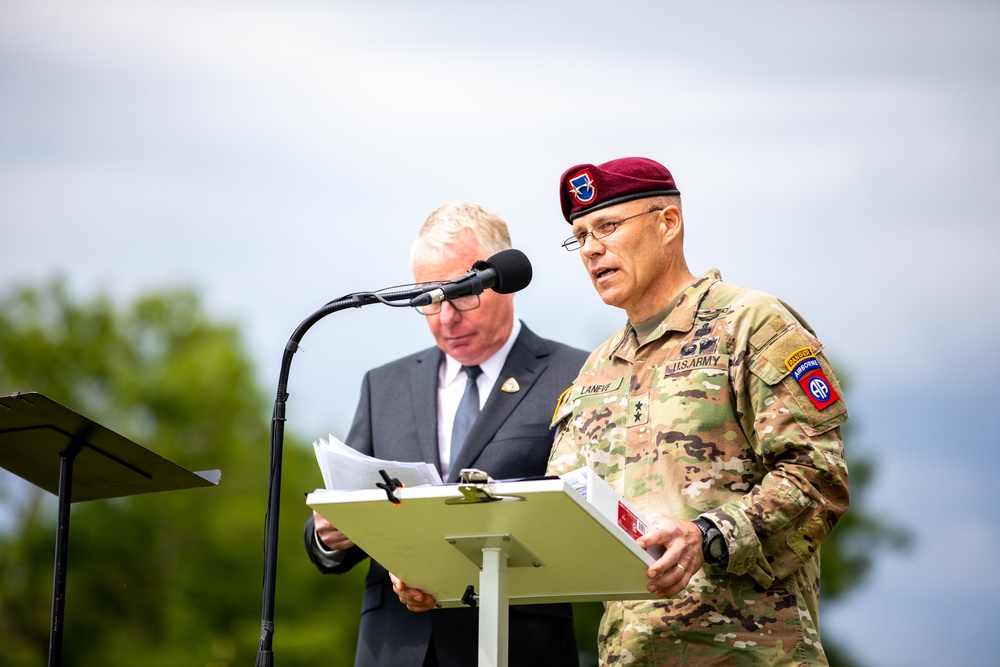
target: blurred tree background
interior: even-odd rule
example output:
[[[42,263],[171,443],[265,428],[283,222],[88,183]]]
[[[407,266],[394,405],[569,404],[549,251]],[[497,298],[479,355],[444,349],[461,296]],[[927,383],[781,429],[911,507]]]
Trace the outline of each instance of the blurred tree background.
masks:
[[[67,667],[103,665],[156,667],[253,665],[259,647],[263,564],[263,523],[266,506],[269,453],[270,401],[262,394],[237,327],[210,319],[192,290],[153,292],[120,309],[104,296],[76,303],[59,281],[38,288],[20,287],[0,296],[0,395],[36,390],[190,470],[222,469],[220,486],[73,504],[71,515],[63,663]],[[352,664],[363,571],[324,579],[302,553],[301,530],[307,511],[301,490],[323,486],[311,449],[288,433],[285,440],[274,642],[275,655],[281,665]],[[0,593],[0,664],[15,667],[45,665],[51,609],[56,498],[4,471],[0,488]]]
[[[197,293],[187,289],[150,292],[121,308],[104,296],[75,301],[59,280],[39,287],[23,286],[0,293],[0,395],[36,390],[190,470],[222,469],[220,486],[74,504],[71,519],[63,661],[66,667],[101,665],[159,667],[252,665],[259,645],[271,399],[263,393],[237,327],[206,315]],[[275,661],[285,666],[352,665],[365,566],[343,576],[322,577],[302,554],[301,529],[308,512],[301,491],[323,486],[311,449],[286,431],[283,470],[274,643]],[[44,665],[48,645],[55,535],[55,497],[0,470],[0,663],[13,667]],[[823,606],[833,605],[863,583],[878,552],[907,545],[907,534],[865,511],[865,492],[874,476],[874,463],[849,451],[853,506],[822,549]],[[596,664],[596,630],[601,604],[575,604],[582,665]],[[834,667],[861,665],[832,636],[823,636]]]

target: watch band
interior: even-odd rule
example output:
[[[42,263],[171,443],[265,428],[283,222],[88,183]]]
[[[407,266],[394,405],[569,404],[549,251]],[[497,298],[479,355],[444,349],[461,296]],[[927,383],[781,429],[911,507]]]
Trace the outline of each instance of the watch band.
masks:
[[[702,548],[703,558],[706,563],[712,564],[721,562],[728,557],[728,548],[720,530],[710,521],[702,517],[698,517],[693,522],[698,527],[702,534]]]

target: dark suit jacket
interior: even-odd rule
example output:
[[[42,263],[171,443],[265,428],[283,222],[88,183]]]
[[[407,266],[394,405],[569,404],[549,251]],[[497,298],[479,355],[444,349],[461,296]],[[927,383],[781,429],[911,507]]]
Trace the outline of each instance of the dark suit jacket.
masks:
[[[523,326],[448,481],[457,482],[459,469],[472,467],[488,472],[495,480],[542,475],[546,468],[553,435],[549,427],[558,396],[572,384],[588,353],[539,337]],[[369,371],[363,381],[360,401],[346,442],[367,455],[391,460],[432,462],[440,467],[437,439],[437,377],[443,354],[436,346]],[[432,641],[440,667],[463,667],[478,664],[478,611],[474,609],[450,609],[416,613],[408,611],[393,593],[387,571],[372,559],[363,601],[356,667],[390,666],[405,667],[421,665]],[[521,667],[578,666],[570,606],[566,604],[511,605],[509,617],[509,663]],[[358,546],[347,551],[341,566],[326,568],[313,553],[314,523],[310,516],[303,533],[309,558],[325,573],[344,573],[367,556]],[[512,376],[521,387],[517,393],[504,393],[499,387]]]

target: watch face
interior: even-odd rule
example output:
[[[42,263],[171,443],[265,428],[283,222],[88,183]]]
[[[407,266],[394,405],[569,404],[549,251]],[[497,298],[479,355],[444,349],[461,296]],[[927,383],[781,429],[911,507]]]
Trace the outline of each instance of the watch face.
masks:
[[[704,558],[707,563],[716,563],[720,562],[726,558],[728,554],[727,547],[725,540],[718,528],[703,518],[697,518],[695,523],[702,532],[703,538],[703,554]]]
[[[724,554],[725,543],[720,534],[709,541],[708,548],[709,554],[712,559],[721,559]]]

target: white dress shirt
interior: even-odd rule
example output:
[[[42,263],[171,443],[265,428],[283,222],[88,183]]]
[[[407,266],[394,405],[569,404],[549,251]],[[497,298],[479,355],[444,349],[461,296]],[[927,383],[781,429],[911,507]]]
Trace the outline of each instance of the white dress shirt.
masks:
[[[444,361],[439,368],[438,377],[437,415],[438,445],[442,479],[447,479],[450,471],[452,426],[459,404],[464,394],[467,379],[461,363],[445,354]],[[482,371],[477,380],[477,384],[481,410],[499,377],[513,344],[520,332],[521,324],[515,317],[510,335],[502,347],[493,355],[479,365]]]

